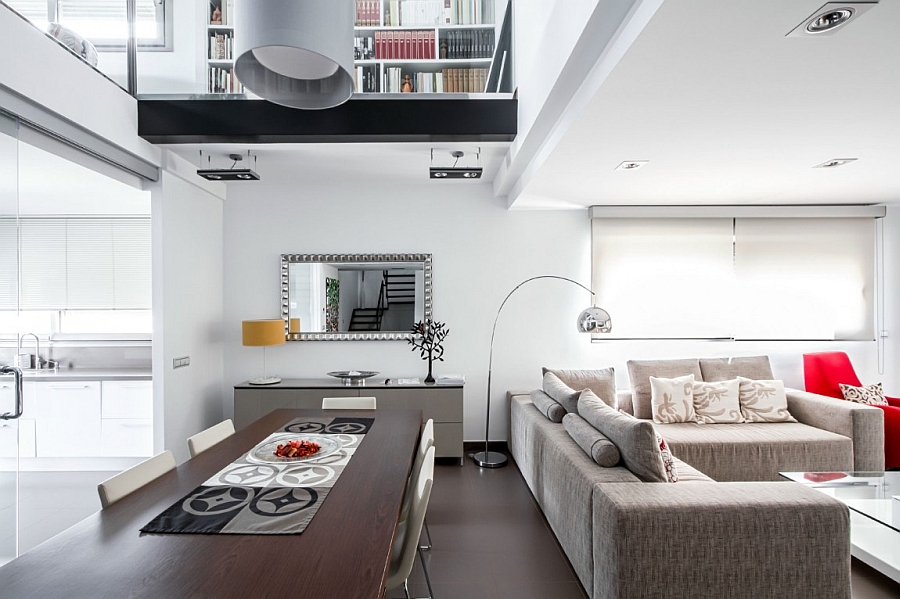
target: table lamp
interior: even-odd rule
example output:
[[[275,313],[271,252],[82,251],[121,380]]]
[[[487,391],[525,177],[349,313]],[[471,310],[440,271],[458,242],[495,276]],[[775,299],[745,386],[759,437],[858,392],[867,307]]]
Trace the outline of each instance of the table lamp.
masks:
[[[276,376],[267,376],[265,351],[267,346],[285,344],[285,334],[284,321],[280,319],[262,319],[258,320],[242,320],[242,345],[247,346],[263,346],[264,370],[263,377],[251,378],[248,382],[253,385],[267,385],[279,383],[281,379]]]

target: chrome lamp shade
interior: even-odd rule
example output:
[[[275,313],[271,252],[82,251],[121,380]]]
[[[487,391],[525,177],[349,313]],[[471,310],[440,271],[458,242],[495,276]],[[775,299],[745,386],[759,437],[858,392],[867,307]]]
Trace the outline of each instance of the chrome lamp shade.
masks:
[[[235,76],[252,92],[274,103],[298,109],[326,109],[342,104],[350,98],[354,90],[353,71],[353,34],[355,3],[343,0],[236,0],[235,13]]]

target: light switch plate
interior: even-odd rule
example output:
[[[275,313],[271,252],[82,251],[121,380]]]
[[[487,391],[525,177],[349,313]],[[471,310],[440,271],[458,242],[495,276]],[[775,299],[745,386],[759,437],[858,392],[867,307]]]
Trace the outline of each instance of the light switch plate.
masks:
[[[175,369],[191,365],[190,364],[190,357],[188,356],[173,359],[173,368]]]

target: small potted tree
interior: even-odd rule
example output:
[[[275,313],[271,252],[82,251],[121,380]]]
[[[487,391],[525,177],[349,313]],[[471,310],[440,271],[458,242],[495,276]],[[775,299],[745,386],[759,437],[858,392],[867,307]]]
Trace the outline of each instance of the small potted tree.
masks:
[[[428,319],[415,324],[411,330],[413,337],[408,340],[414,351],[419,350],[421,359],[428,359],[428,374],[425,380],[425,384],[434,384],[435,380],[432,374],[433,360],[443,361],[444,348],[442,344],[449,332],[444,323]]]

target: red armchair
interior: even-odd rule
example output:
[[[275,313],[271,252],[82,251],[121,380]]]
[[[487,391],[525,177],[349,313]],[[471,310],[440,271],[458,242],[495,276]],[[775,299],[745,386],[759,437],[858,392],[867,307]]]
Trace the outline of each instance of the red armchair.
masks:
[[[863,386],[856,374],[847,354],[843,352],[822,352],[803,355],[805,387],[808,392],[843,399],[840,383],[859,387]],[[874,406],[884,411],[885,468],[900,468],[900,399],[887,397],[888,406]]]

